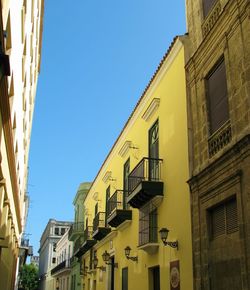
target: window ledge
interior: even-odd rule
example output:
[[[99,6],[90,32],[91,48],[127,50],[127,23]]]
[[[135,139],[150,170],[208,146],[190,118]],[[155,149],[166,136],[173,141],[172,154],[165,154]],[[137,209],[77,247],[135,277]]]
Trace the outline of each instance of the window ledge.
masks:
[[[140,246],[138,246],[138,249],[143,250],[149,254],[152,255],[157,253],[158,252],[159,244],[160,243],[148,243]]]

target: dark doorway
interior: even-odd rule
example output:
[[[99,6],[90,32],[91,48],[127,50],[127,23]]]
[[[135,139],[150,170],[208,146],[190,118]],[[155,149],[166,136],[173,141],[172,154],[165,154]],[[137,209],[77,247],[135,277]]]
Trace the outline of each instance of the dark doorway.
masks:
[[[111,280],[111,285],[110,290],[114,290],[114,269],[115,257],[113,256],[110,258],[111,262],[111,266],[110,264],[111,270],[111,278],[110,276]]]
[[[122,290],[128,290],[128,267],[124,268],[122,270]]]
[[[159,266],[154,267],[150,268],[149,269],[149,290],[160,290],[160,270]]]
[[[159,128],[158,119],[154,124],[149,131],[149,168],[148,166],[149,172],[149,180],[155,181],[153,180],[157,179],[159,172],[159,160],[158,162],[159,156]]]

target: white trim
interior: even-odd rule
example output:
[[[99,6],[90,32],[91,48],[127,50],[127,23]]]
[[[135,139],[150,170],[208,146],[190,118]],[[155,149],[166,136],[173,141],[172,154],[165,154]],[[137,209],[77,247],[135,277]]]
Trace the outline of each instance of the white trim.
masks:
[[[124,157],[128,152],[132,145],[132,142],[130,141],[125,141],[121,148],[120,149],[118,153],[121,157]]]
[[[142,119],[146,121],[149,121],[160,105],[160,98],[154,98],[151,102],[147,109],[145,111],[142,116]]]
[[[102,179],[103,182],[105,183],[109,182],[107,181],[110,180],[112,172],[111,171],[107,171],[104,175]]]

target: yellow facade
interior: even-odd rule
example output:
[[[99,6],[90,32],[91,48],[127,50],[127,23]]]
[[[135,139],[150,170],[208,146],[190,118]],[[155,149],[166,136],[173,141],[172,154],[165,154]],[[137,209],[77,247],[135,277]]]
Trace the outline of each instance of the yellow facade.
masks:
[[[138,209],[131,206],[129,208],[132,212],[132,219],[125,221],[116,227],[112,227],[107,235],[99,239],[93,247],[86,250],[86,241],[83,245],[82,252],[83,281],[84,289],[92,290],[107,289],[114,290],[139,289],[147,290],[164,289],[171,289],[170,282],[170,262],[179,261],[180,289],[185,290],[193,289],[193,285],[190,210],[189,190],[186,182],[188,178],[188,152],[185,81],[184,60],[184,49],[181,37],[177,37],[173,42],[134,110],[99,171],[92,185],[84,202],[85,210],[85,224],[88,219],[88,226],[92,226],[93,220],[96,216],[95,212],[106,212],[106,193],[109,186],[111,199],[115,191],[124,189],[124,165],[128,159],[130,163],[130,173],[144,157],[149,157],[149,130],[158,121],[158,130],[159,158],[163,160],[161,166],[161,180],[163,184],[163,197],[156,196]],[[154,233],[157,226],[157,236],[145,243],[140,242],[139,238],[143,238],[143,222],[150,226],[150,209],[147,213],[147,206],[152,207],[157,214],[154,218]],[[161,240],[158,231],[162,228],[169,228],[168,242],[178,240],[178,250],[169,246],[165,246]],[[101,255],[106,251],[114,258],[113,262],[118,263],[118,268],[104,263]],[[131,249],[131,256],[138,256],[138,262],[126,258],[124,250],[128,245]],[[96,256],[99,261],[96,269],[92,263]],[[172,276],[173,282],[178,282],[178,274]],[[128,286],[126,289],[126,270],[128,274]],[[160,281],[160,288],[156,285],[158,277]],[[146,211],[146,219],[141,219]],[[107,223],[104,227],[110,229]],[[159,275],[155,273],[157,267]],[[124,279],[124,284],[122,287],[122,279]],[[94,208],[98,205],[98,210]],[[150,235],[150,231],[145,234]]]

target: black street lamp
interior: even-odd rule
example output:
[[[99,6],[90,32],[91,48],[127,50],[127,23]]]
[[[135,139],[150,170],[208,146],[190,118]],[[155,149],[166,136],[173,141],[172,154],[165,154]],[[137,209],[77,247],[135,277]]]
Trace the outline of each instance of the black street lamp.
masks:
[[[164,245],[164,246],[168,246],[167,245],[173,248],[176,248],[178,251],[178,243],[177,239],[176,241],[167,241],[169,230],[167,228],[163,228],[159,231],[161,239]]]

